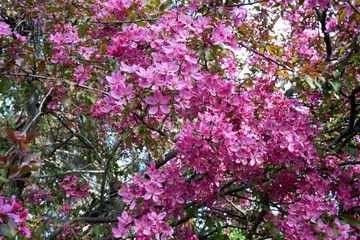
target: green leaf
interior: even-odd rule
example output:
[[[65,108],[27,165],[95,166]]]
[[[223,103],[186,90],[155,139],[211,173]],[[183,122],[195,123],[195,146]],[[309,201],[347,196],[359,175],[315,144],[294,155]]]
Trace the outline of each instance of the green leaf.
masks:
[[[11,87],[11,82],[9,78],[5,76],[4,75],[1,79],[0,84],[0,93],[8,93]]]
[[[215,55],[213,51],[214,50],[209,49],[207,50],[205,50],[205,55],[208,61],[215,60]]]
[[[209,143],[209,144],[214,151],[217,156],[218,152],[215,146],[210,142]]]
[[[266,49],[272,56],[276,56],[273,50],[275,49],[271,46],[269,44],[268,46],[267,44]]]
[[[55,7],[49,7],[47,10],[48,14],[49,13],[59,12],[59,9]]]
[[[1,235],[11,238],[15,237],[11,234],[11,233],[7,224],[3,223],[1,224],[0,225],[0,234],[3,234]]]
[[[210,47],[214,52],[221,51],[223,51],[223,48],[222,47],[217,45],[214,45]]]
[[[267,228],[268,229],[269,229],[271,235],[274,237],[278,236],[277,231],[277,227],[272,223],[274,222],[269,221],[268,220],[265,224]]]
[[[314,81],[311,77],[307,76],[305,78],[306,83],[307,82],[311,89],[315,89],[316,86],[315,85]]]
[[[303,5],[304,1],[305,0],[299,0],[298,5],[301,6]]]
[[[130,16],[130,19],[133,20],[137,18],[137,14],[132,13]]]
[[[223,229],[221,224],[218,220],[216,223],[217,229],[218,234],[221,234],[222,233],[222,229]]]
[[[343,149],[348,152],[350,155],[355,156],[356,156],[357,150],[353,148],[349,147],[347,147]]]
[[[293,11],[295,11],[297,10],[293,7],[295,6],[292,6],[289,2],[288,5]]]
[[[166,10],[171,6],[172,2],[172,0],[168,0],[160,6],[160,11],[162,11]]]
[[[66,94],[63,99],[63,105],[65,108],[69,106],[70,106],[72,100],[69,94]]]
[[[0,176],[0,181],[1,183],[5,183],[9,182],[9,179],[8,179],[4,177]]]
[[[78,28],[78,34],[79,38],[84,38],[85,36],[85,26],[84,25],[80,25]]]
[[[345,215],[341,216],[343,217],[343,222],[347,224],[353,225],[357,225],[360,224],[360,219],[354,217],[349,215]]]
[[[146,139],[146,137],[148,137],[150,133],[150,132],[143,129],[142,128],[139,132],[140,137],[144,139]]]
[[[329,82],[332,86],[335,92],[338,93],[340,90],[341,86],[341,82],[337,80],[329,80]]]
[[[346,11],[342,11],[341,14],[340,14],[337,22],[340,23],[344,17],[347,13]]]
[[[205,227],[206,225],[209,229],[213,229],[214,225],[214,221],[210,219],[206,219],[205,223]]]
[[[146,23],[141,21],[142,22],[137,22],[137,25],[140,27],[146,27]]]
[[[271,7],[274,8],[279,7],[280,6],[280,2],[279,2],[275,4]]]
[[[191,207],[190,207],[185,210],[188,217],[193,217],[195,213],[195,209]]]
[[[97,34],[98,30],[98,26],[96,24],[92,24],[93,29]]]
[[[99,226],[95,226],[94,230],[94,234],[96,238],[99,238],[101,233],[101,228],[103,227]]]
[[[140,131],[142,127],[142,125],[139,125],[135,126],[133,130],[135,134],[138,134]]]
[[[98,98],[97,95],[93,94],[90,94],[88,98],[90,99],[93,105],[95,105],[97,101]]]

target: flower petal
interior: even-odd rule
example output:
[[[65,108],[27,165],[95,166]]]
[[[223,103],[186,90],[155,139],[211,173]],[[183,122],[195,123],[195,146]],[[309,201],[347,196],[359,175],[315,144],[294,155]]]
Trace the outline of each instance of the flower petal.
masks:
[[[150,107],[149,114],[156,114],[158,111],[158,107],[156,106],[151,108]]]
[[[151,105],[155,105],[156,104],[155,100],[151,97],[147,97],[145,100],[145,102]]]
[[[165,114],[169,113],[170,112],[170,108],[169,107],[165,105],[161,105],[160,107],[162,112]]]

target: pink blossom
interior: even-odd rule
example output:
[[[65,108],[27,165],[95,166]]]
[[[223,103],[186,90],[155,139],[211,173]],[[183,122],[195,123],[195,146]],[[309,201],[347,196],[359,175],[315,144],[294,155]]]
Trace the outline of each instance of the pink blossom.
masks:
[[[152,223],[148,221],[148,219],[146,215],[144,215],[139,219],[135,219],[134,222],[135,226],[134,227],[134,231],[138,233],[140,235],[144,235],[149,236],[153,233],[151,231]]]
[[[10,27],[7,23],[0,21],[0,37],[1,35],[5,37],[6,37],[10,35],[11,35],[10,28]]]
[[[144,196],[144,198],[145,200],[149,200],[151,198],[156,202],[160,201],[159,200],[159,195],[161,195],[164,191],[164,189],[160,188],[158,188],[155,184],[145,185],[145,189],[147,192]]]
[[[338,218],[335,219],[335,224],[338,229],[341,233],[341,237],[345,240],[346,239],[348,239],[349,235],[349,234],[347,233],[352,232],[351,228],[349,224],[344,225],[343,226],[340,222]]]
[[[157,70],[153,67],[152,66],[148,67],[145,71],[145,69],[141,67],[139,67],[137,71],[135,71],[139,76],[145,78],[145,79],[152,78],[155,74],[155,70]]]
[[[85,70],[83,65],[81,65],[79,66],[78,67],[74,73],[74,75],[76,78],[78,82],[78,84],[84,84],[86,80],[90,79],[92,77],[88,74],[87,74],[92,68],[92,66],[91,65],[87,67],[86,68]]]
[[[30,238],[31,236],[30,230],[26,227],[26,221],[25,221],[28,214],[28,209],[24,209],[23,213],[18,211],[22,208],[22,202],[15,202],[15,196],[12,196],[10,203],[11,204],[8,204],[5,198],[1,196],[0,197],[0,223],[4,223],[8,225],[8,227],[12,229],[17,227],[18,225],[19,229],[18,229],[20,233],[24,234],[25,237]],[[0,233],[0,238],[3,237]],[[9,219],[13,219],[10,222]]]
[[[25,42],[29,40],[26,36],[22,36],[16,32],[14,32],[14,34],[20,41]]]
[[[51,62],[54,63],[58,63],[59,61],[62,65],[65,59],[66,61],[66,59],[68,56],[68,55],[65,51],[64,53],[61,49],[61,51],[53,55],[52,58]]]
[[[87,60],[89,60],[90,59],[90,55],[94,53],[95,52],[95,48],[89,48],[81,46],[80,45],[78,52],[81,55]]]
[[[123,88],[117,88],[117,90],[114,90],[110,92],[110,95],[114,98],[118,100],[118,104],[121,105],[125,103],[125,99],[126,100],[130,101],[134,96],[133,91],[133,85],[131,84],[130,83],[127,87]]]
[[[134,73],[138,68],[138,66],[137,65],[129,66],[123,62],[121,62],[121,66],[120,69],[125,72],[132,73]]]
[[[147,97],[145,100],[145,102],[152,106],[149,111],[149,114],[156,114],[159,110],[159,108],[162,113],[166,114],[170,112],[170,109],[166,104],[170,101],[171,97],[162,95],[162,93],[158,90],[156,90],[154,94],[154,98],[152,97]]]
[[[110,87],[115,88],[119,87],[123,88],[127,77],[126,75],[121,74],[121,72],[116,72],[118,73],[113,72],[111,76],[106,76],[106,80],[108,81]]]
[[[112,232],[113,232],[115,238],[119,238],[126,239],[128,236],[128,232],[129,234],[131,228],[130,224],[129,226],[125,228],[123,223],[119,222],[118,224],[118,228],[112,228]]]
[[[175,64],[176,63],[166,62],[162,62],[164,63],[159,64],[161,63],[155,63],[156,66],[160,73],[165,75],[168,74],[173,74],[179,70],[179,65]]]
[[[151,212],[147,214],[147,216],[149,219],[150,220],[154,221],[156,223],[160,221],[166,216],[166,212],[161,212],[163,213],[158,214],[155,212]]]
[[[120,222],[125,225],[129,224],[133,222],[132,214],[129,214],[125,211],[122,212],[122,217],[118,217],[119,222]]]

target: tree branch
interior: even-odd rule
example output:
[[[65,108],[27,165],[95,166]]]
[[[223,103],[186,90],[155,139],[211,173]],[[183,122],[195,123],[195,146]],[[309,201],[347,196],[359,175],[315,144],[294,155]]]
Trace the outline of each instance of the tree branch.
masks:
[[[351,136],[351,132],[353,132],[354,130],[355,119],[357,114],[356,105],[356,94],[360,92],[360,85],[354,89],[353,90],[348,98],[349,98],[350,104],[350,113],[349,122],[347,128],[342,131],[335,139],[332,144],[332,145],[334,148],[336,144],[340,143],[342,139],[348,137],[346,136]],[[355,130],[355,135],[360,129],[356,128]],[[344,143],[345,145],[347,141],[344,141]]]
[[[56,151],[58,149],[64,145],[71,140],[74,136],[74,134],[71,134],[67,139],[56,146],[51,152],[50,154],[49,152],[49,155],[53,155]]]
[[[284,68],[289,71],[293,72],[295,71],[291,69],[285,65],[277,61],[272,59],[261,53],[253,49],[248,47],[242,43],[240,41],[238,44],[243,47],[252,52],[263,57],[272,62]]]
[[[156,168],[159,168],[167,163],[167,162],[176,157],[179,151],[179,149],[178,151],[177,149],[173,151],[166,154],[165,153],[165,157],[163,159],[159,159],[159,160],[155,162],[156,166]]]
[[[231,200],[227,199],[227,197],[225,195],[221,194],[221,195],[224,199],[224,200],[230,204],[234,209],[242,214],[245,218],[246,219],[247,219],[246,212],[247,211],[244,211],[236,206]]]
[[[247,235],[247,239],[251,240],[253,239],[253,235],[255,234],[258,227],[260,225],[264,218],[267,213],[263,207],[262,209],[255,221],[251,229]],[[270,204],[265,196],[264,203],[263,201],[264,206],[268,206]]]
[[[160,18],[151,18],[147,19],[137,19],[133,20],[117,21],[94,21],[91,23],[106,24],[118,24],[129,23],[133,23],[145,21],[155,21],[159,19]]]
[[[15,76],[26,76],[41,79],[55,80],[59,80],[65,82],[70,85],[74,85],[78,87],[94,91],[96,91],[100,92],[105,95],[109,96],[109,93],[96,88],[93,88],[85,85],[79,84],[69,81],[65,79],[57,78],[46,77],[44,76],[31,74],[13,73],[6,73],[6,75]]]
[[[360,14],[360,11],[347,0],[346,2],[350,5],[353,10],[359,14]]]
[[[142,116],[141,116],[135,112],[133,112],[133,115],[137,117],[141,122],[142,124],[151,130],[152,130],[158,133],[163,136],[166,136],[166,133],[159,129],[153,128],[155,127],[148,126],[146,122],[144,120]],[[134,119],[136,119],[135,117]]]
[[[248,6],[253,5],[258,3],[267,2],[267,0],[259,0],[261,1],[257,1],[250,3],[245,3],[233,5],[232,5],[225,6],[230,8],[233,7],[237,7]]]
[[[101,201],[101,205],[100,203],[101,208],[104,208],[105,204],[105,196],[104,198],[105,192],[105,187],[106,177],[108,174],[108,173],[110,166],[110,162],[112,162],[114,160],[117,149],[119,148],[122,142],[120,139],[115,145],[113,151],[112,155],[108,160],[106,164],[107,165],[103,167],[105,168],[104,172],[101,187],[101,193],[100,197]]]
[[[317,8],[315,8],[319,21],[320,21],[322,33],[324,34],[324,43],[325,41],[327,55],[325,61],[329,62],[331,61],[332,53],[332,47],[331,40],[330,36],[328,32],[326,32],[326,21],[327,13],[328,9],[326,9],[321,13],[319,12]]]
[[[32,120],[31,120],[23,131],[23,134],[26,134],[29,129],[32,125],[43,112],[41,111],[43,110],[45,101],[47,100],[51,93],[53,89],[52,87],[44,97],[41,102],[37,113]]]
[[[107,217],[78,217],[70,220],[65,223],[60,227],[56,228],[46,239],[46,240],[50,240],[55,239],[58,234],[59,234],[64,230],[65,226],[69,225],[75,222],[78,222],[83,221],[87,223],[105,223],[118,222],[118,220],[116,219],[111,218]]]

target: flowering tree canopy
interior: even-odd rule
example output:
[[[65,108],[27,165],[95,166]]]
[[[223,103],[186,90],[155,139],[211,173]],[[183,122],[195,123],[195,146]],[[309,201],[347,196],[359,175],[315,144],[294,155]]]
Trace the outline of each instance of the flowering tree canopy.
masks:
[[[9,239],[179,239],[319,239],[354,240],[360,238],[360,110],[359,106],[360,88],[359,62],[360,52],[360,1],[324,0],[97,0],[38,1],[3,0],[0,4],[0,104],[1,122],[0,157],[0,238]]]

